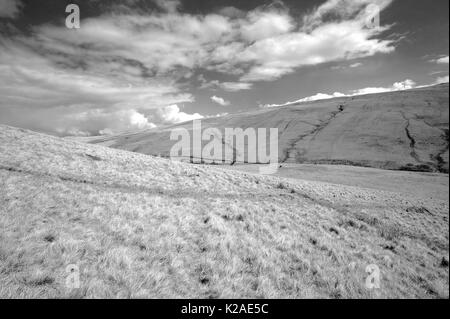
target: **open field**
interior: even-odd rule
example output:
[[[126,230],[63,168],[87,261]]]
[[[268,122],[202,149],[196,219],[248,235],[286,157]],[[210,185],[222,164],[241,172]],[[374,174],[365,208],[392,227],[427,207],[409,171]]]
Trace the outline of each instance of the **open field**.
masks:
[[[282,107],[263,109],[202,120],[202,125],[205,129],[211,127],[221,130],[228,128],[279,128],[279,162],[286,163],[351,165],[396,170],[439,172],[448,173],[449,139],[449,83],[431,87],[402,91],[338,98],[290,105]],[[182,127],[192,131],[192,123],[188,122],[162,128],[107,136],[88,138],[90,142],[140,153],[168,157],[171,148],[176,143],[169,138],[171,130]]]
[[[433,183],[433,191],[421,193],[394,191],[399,182],[392,177],[393,185],[375,170],[363,174],[374,174],[374,185],[361,185],[357,178],[351,179],[355,185],[337,185],[344,179],[339,171],[331,173],[334,184],[313,180],[316,173],[310,170],[308,180],[261,176],[217,167],[197,166],[90,144],[85,144],[0,125],[0,297],[149,298],[382,298],[449,298],[449,234],[448,185],[440,175],[401,175],[404,180],[422,180],[424,187]],[[79,290],[65,287],[66,267],[71,264],[79,265],[81,284]],[[380,268],[380,289],[367,290],[365,268],[372,263]]]

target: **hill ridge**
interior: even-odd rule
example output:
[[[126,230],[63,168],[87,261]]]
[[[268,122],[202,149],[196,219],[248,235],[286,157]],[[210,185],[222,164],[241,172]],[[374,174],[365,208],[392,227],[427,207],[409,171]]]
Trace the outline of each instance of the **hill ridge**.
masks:
[[[448,84],[431,87],[402,91],[373,94],[317,101],[228,115],[224,117],[207,119],[202,121],[203,128],[266,128],[274,127],[279,129],[279,162],[306,164],[344,164],[386,169],[448,173],[449,142],[448,138],[449,124],[448,118],[449,110],[449,101]],[[169,140],[170,129],[181,128],[192,130],[192,121],[149,131],[128,133],[111,136],[93,137],[87,141],[112,147],[151,155],[168,157],[174,143]]]

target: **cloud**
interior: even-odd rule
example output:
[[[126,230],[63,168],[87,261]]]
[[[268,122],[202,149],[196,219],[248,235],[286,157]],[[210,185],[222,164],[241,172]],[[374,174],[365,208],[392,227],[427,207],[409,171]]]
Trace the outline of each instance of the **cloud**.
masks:
[[[57,66],[57,62],[73,62],[57,59],[53,60],[40,55],[26,45],[3,40],[0,44],[0,94],[2,98],[0,102],[0,118],[3,123],[13,123],[17,126],[28,127],[60,134],[69,134],[78,130],[92,134],[96,134],[100,131],[107,128],[116,131],[141,127],[144,121],[139,122],[139,114],[144,110],[153,109],[176,103],[193,102],[193,97],[189,94],[181,93],[172,80],[161,78],[155,79],[141,78],[139,68],[127,63],[107,63],[101,61],[87,71],[80,67],[73,67],[69,65]]]
[[[435,63],[438,64],[449,64],[449,56],[441,56],[441,57],[434,59],[430,60],[429,62]]]
[[[394,42],[380,39],[380,34],[389,28],[370,29],[365,27],[363,13],[368,1],[359,0],[357,6],[343,0],[329,0],[308,14],[302,22],[294,18],[284,6],[265,6],[246,12],[230,7],[208,14],[180,13],[180,1],[153,0],[160,10],[143,13],[132,9],[116,12],[105,11],[102,15],[83,18],[82,28],[73,31],[60,24],[45,24],[31,27],[30,32],[22,35],[16,34],[8,39],[0,36],[0,121],[38,127],[49,132],[72,131],[95,133],[104,130],[118,130],[137,126],[128,110],[147,116],[153,108],[162,110],[159,119],[165,122],[188,120],[202,115],[181,113],[177,105],[194,102],[194,98],[179,80],[189,78],[197,69],[227,73],[227,82],[216,80],[201,83],[201,87],[208,87],[233,92],[252,89],[253,82],[275,80],[304,66],[336,61],[345,61],[381,53],[388,53],[394,50]],[[10,18],[18,15],[19,1],[0,1],[13,9],[3,10]],[[85,119],[89,124],[85,125],[76,119],[94,113],[94,120]],[[40,112],[45,115],[38,124],[31,118]],[[125,114],[126,124],[116,120],[119,114]],[[384,9],[391,0],[378,1]],[[216,103],[228,104],[220,99]]]
[[[367,28],[366,23],[367,15],[365,11],[368,5],[377,4],[380,10],[384,10],[393,0],[329,0],[302,19],[303,23],[298,31],[292,31],[292,28],[286,28],[274,36],[260,39],[244,49],[241,55],[241,59],[254,64],[246,74],[241,77],[241,81],[271,81],[279,78],[286,74],[294,72],[297,68],[308,65],[313,65],[332,61],[349,60],[362,57],[371,56],[377,53],[391,53],[394,49],[394,41],[376,39],[381,33],[387,30],[390,26],[375,28]],[[281,17],[286,13],[278,13]]]
[[[191,114],[188,114],[184,112],[181,112],[179,107],[176,105],[171,105],[158,109],[157,114],[165,123],[175,124],[204,118],[205,117],[198,113]]]
[[[361,21],[344,21],[338,23],[328,24],[318,27],[310,33],[301,32],[284,34],[277,37],[259,41],[246,49],[242,54],[242,59],[255,62],[255,66],[251,67],[248,73],[241,77],[241,81],[271,81],[277,79],[286,74],[291,73],[298,67],[312,65],[341,60],[349,60],[373,55],[377,53],[389,53],[394,50],[393,43],[387,40],[379,40],[375,38],[381,31],[373,29],[365,29]]]
[[[147,118],[142,114],[132,109],[126,110],[122,110],[115,112],[105,112],[102,110],[96,109],[77,114],[75,116],[71,115],[63,116],[57,121],[56,130],[62,135],[72,135],[85,136],[101,134],[113,134],[129,130],[147,129],[157,127],[154,123],[149,122]],[[98,127],[105,127],[101,130],[97,130]]]
[[[417,86],[417,84],[415,81],[408,79],[404,80],[406,81],[398,82],[394,83],[392,87],[394,91],[401,90],[406,90],[411,89]]]
[[[349,64],[349,68],[355,68],[359,67],[363,65],[362,63],[355,63],[350,65]]]
[[[249,90],[253,87],[253,83],[243,82],[221,82],[217,80],[207,81],[203,75],[199,75],[201,76],[198,76],[198,80],[200,83],[200,88],[203,89],[215,89],[213,90],[221,89],[230,92],[236,92],[245,90]]]
[[[413,81],[409,79],[404,80],[406,81],[398,82],[394,83],[391,87],[370,87],[352,91],[351,95],[360,95],[378,93],[397,91],[411,89],[417,86],[417,84]]]
[[[223,98],[215,96],[213,96],[212,95],[211,100],[214,102],[218,104],[223,106],[227,106],[230,105],[230,102],[223,99]]]
[[[356,63],[355,63],[347,65],[336,65],[331,67],[332,70],[343,70],[351,68],[357,68],[363,65],[363,63],[358,62]]]
[[[412,89],[419,86],[417,86],[417,83],[407,78],[406,80],[399,82],[394,83],[391,87],[369,87],[361,89],[351,91],[346,94],[338,92],[332,93],[334,94],[319,93],[315,95],[307,97],[291,102],[280,104],[268,104],[260,106],[262,107],[278,107],[285,106],[307,102],[330,99],[334,98],[343,97],[371,94],[389,92],[405,90]],[[447,81],[448,83],[448,76]]]
[[[172,13],[176,12],[181,6],[181,2],[178,0],[153,0],[153,1],[156,5],[162,9],[167,12]]]
[[[447,57],[444,57],[437,59],[436,63],[441,64],[449,64],[449,56],[445,56]]]
[[[289,102],[282,104],[270,104],[264,105],[261,107],[277,107],[286,106],[299,103],[315,101],[319,100],[323,100],[340,97],[345,97],[346,95],[342,93],[338,92],[336,92],[332,94],[319,93],[312,96],[306,97],[295,101]]]
[[[253,85],[252,83],[240,82],[225,82],[220,84],[220,86],[225,90],[231,92],[235,92],[245,90],[249,90],[251,89]]]
[[[267,12],[257,9],[248,13],[246,21],[242,21],[241,33],[244,39],[251,42],[273,37],[287,33],[294,29],[295,25],[291,16],[289,16],[287,12],[279,11],[269,11]]]
[[[438,84],[449,83],[449,77],[448,75],[443,77],[438,77],[434,83],[434,84]]]
[[[375,5],[381,11],[387,8],[392,2],[392,0],[328,0],[315,9],[311,14],[304,16],[304,29],[310,29],[315,27],[318,25],[328,22],[343,20],[356,19],[362,20],[367,18],[367,9],[369,5],[373,6]]]
[[[448,73],[448,71],[445,71],[441,70],[439,71],[433,71],[428,74],[431,76],[433,76],[439,74]]]
[[[47,47],[56,48],[66,54],[74,54],[81,46],[88,47],[82,52],[90,57],[103,53],[107,48],[109,56],[121,56],[127,59],[139,61],[148,69],[160,74],[170,72],[179,67],[192,68],[204,68],[234,75],[243,74],[239,82],[270,81],[295,71],[298,67],[340,60],[346,60],[373,55],[377,53],[388,53],[394,50],[393,41],[376,39],[387,28],[371,29],[365,27],[363,16],[364,6],[360,5],[351,11],[360,14],[350,18],[345,15],[340,19],[329,22],[311,22],[310,31],[304,31],[286,11],[272,7],[258,8],[247,13],[246,17],[234,18],[217,14],[197,15],[184,14],[176,12],[149,15],[127,14],[89,18],[83,20],[83,27],[75,33],[68,29],[51,26],[39,27],[36,33],[41,44]],[[341,1],[328,1],[338,8]],[[236,57],[230,60],[230,56]]]
[[[42,131],[64,136],[68,135],[85,136],[104,134],[106,129],[111,134],[129,130],[135,130],[147,128],[153,128],[157,126],[148,120],[143,114],[133,109],[112,111],[101,109],[86,109],[82,111],[77,107],[68,109],[63,107],[57,108],[27,108],[21,109],[21,112],[10,112],[11,108],[2,110],[2,115],[7,115],[9,119],[8,124]]]
[[[20,0],[0,0],[0,18],[16,18],[19,13],[22,6],[22,4]]]
[[[330,95],[328,94],[319,93],[315,95],[299,100],[301,102],[313,101],[333,98],[346,96],[344,94],[337,92],[334,93]]]
[[[218,12],[219,14],[227,17],[235,19],[240,18],[244,18],[246,15],[247,14],[243,11],[239,9],[232,6],[222,7]]]
[[[228,115],[230,113],[225,112],[224,113],[220,113],[210,117],[213,117],[211,118],[223,117]]]

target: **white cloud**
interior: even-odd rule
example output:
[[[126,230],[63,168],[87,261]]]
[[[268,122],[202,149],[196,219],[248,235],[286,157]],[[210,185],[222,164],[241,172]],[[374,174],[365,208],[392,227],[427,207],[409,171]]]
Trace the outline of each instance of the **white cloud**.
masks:
[[[334,93],[330,95],[328,94],[319,93],[313,96],[308,97],[300,100],[300,102],[314,101],[319,100],[328,99],[333,98],[346,96],[344,94],[337,92]]]
[[[102,110],[97,109],[91,110],[74,115],[64,115],[57,121],[56,128],[59,134],[68,135],[78,135],[85,136],[95,134],[111,134],[118,133],[122,131],[142,129],[155,128],[156,125],[148,121],[148,119],[142,114],[132,109],[126,110],[122,110],[115,112],[105,112]],[[97,127],[105,127],[101,130],[97,130]]]
[[[214,117],[221,117],[226,116],[230,113],[225,112],[224,113],[220,113],[215,115],[216,116],[211,116]]]
[[[224,113],[220,113],[212,115],[204,116],[204,119],[212,118],[216,118],[223,117],[229,115],[229,113],[225,112]]]
[[[53,61],[45,58],[23,45],[2,41],[6,44],[0,51],[0,94],[2,98],[0,102],[0,119],[13,125],[27,127],[62,134],[69,134],[77,131],[95,134],[104,129],[109,128],[114,131],[136,128],[149,125],[138,110],[150,110],[175,103],[192,102],[193,98],[190,94],[180,93],[172,80],[160,78],[156,79],[141,79],[133,67],[125,65],[115,71],[116,64],[103,64],[99,61],[97,65],[87,72],[79,68],[57,68]],[[121,73],[116,76],[116,72]]]
[[[14,18],[19,14],[22,4],[20,0],[0,0],[0,18]]]
[[[298,67],[340,60],[346,60],[373,55],[377,53],[389,53],[394,49],[392,41],[376,39],[378,35],[387,28],[371,29],[365,27],[363,18],[359,15],[364,9],[364,5],[357,5],[351,10],[356,16],[349,17],[345,14],[338,20],[329,22],[319,21],[315,17],[311,23],[314,27],[309,31],[304,31],[286,11],[280,10],[258,8],[248,13],[245,17],[233,18],[216,14],[209,14],[204,16],[184,14],[173,12],[168,14],[104,16],[84,19],[82,29],[75,33],[65,28],[46,26],[37,29],[38,39],[42,45],[73,55],[81,45],[90,44],[83,53],[91,58],[107,51],[110,56],[120,56],[132,60],[140,61],[147,68],[160,73],[168,72],[179,67],[193,68],[200,67],[232,74],[244,73],[241,82],[258,81],[270,81],[292,72]],[[341,8],[343,1],[330,1],[330,8]],[[236,57],[230,61],[230,56]]]
[[[355,63],[348,66],[351,68],[355,68],[359,67],[363,65],[362,63]]]
[[[367,16],[365,9],[370,5],[376,5],[381,12],[392,3],[392,0],[328,0],[315,9],[312,13],[304,17],[304,29],[308,30],[328,21],[348,20],[355,17],[359,20],[364,20]]]
[[[393,43],[387,40],[377,40],[376,37],[382,29],[364,29],[362,21],[344,21],[319,26],[309,33],[300,32],[284,34],[276,37],[259,41],[247,48],[241,55],[243,60],[254,61],[256,65],[251,68],[248,73],[241,78],[242,81],[271,81],[292,72],[299,67],[346,59],[349,60],[373,55],[377,53],[389,53],[394,50]]]
[[[406,81],[398,82],[394,83],[391,87],[370,87],[356,90],[352,91],[351,95],[360,95],[378,93],[397,91],[411,89],[417,86],[417,84],[413,81],[409,79],[404,80]]]
[[[212,95],[211,100],[214,102],[218,104],[223,106],[227,106],[230,105],[230,102],[223,99],[223,98],[217,96],[213,96]]]
[[[332,94],[319,93],[315,95],[303,98],[292,102],[288,102],[283,104],[270,104],[264,105],[261,107],[278,107],[307,102],[315,101],[319,100],[323,100],[340,97],[345,97],[346,95],[342,93],[338,92],[336,92]]]
[[[443,77],[438,77],[434,83],[434,84],[438,84],[449,83],[449,77],[448,75]]]
[[[392,91],[392,88],[380,87],[369,87],[361,89],[360,89],[352,91],[353,92],[349,95],[359,95],[372,94],[379,93],[388,92]]]
[[[143,115],[134,109],[113,111],[101,109],[87,109],[80,112],[78,108],[73,108],[67,109],[63,107],[57,108],[42,109],[30,108],[22,109],[22,114],[15,112],[11,114],[10,125],[27,127],[48,132],[56,133],[60,135],[69,135],[86,136],[104,134],[105,130],[109,131],[111,134],[129,130],[133,130],[157,127],[152,123]]]
[[[449,64],[449,56],[445,56],[447,57],[444,57],[437,59],[436,63],[441,64]]]
[[[75,55],[83,54],[88,63],[96,64],[99,55],[111,59],[118,57],[132,61],[136,61],[147,70],[160,74],[171,72],[181,67],[191,69],[202,66],[210,62],[211,48],[219,48],[227,35],[232,31],[232,25],[226,17],[213,14],[202,16],[197,16],[176,13],[140,15],[104,15],[99,17],[87,18],[83,20],[83,27],[75,32],[63,27],[46,25],[36,28],[36,44],[49,50],[58,52],[62,54]],[[81,53],[80,46],[85,46]]]
[[[242,22],[241,32],[244,38],[249,41],[255,41],[273,37],[276,36],[287,33],[294,29],[295,25],[291,17],[285,12],[273,11],[265,12],[260,10],[250,11],[247,17],[247,20]]]
[[[200,84],[200,88],[203,89],[222,89],[229,92],[236,92],[244,90],[249,90],[253,87],[253,83],[243,82],[221,82],[217,80],[214,80],[210,81],[206,80],[203,74],[200,74],[197,78]]]
[[[177,105],[194,101],[194,97],[178,84],[180,79],[189,78],[197,68],[226,73],[240,78],[223,82],[215,80],[201,85],[235,92],[252,88],[252,82],[275,80],[303,66],[336,61],[345,61],[381,53],[388,53],[394,51],[394,42],[380,39],[380,33],[389,28],[371,29],[366,28],[361,14],[369,1],[358,0],[358,6],[346,0],[330,0],[306,16],[301,24],[284,8],[261,7],[246,13],[236,9],[221,10],[221,14],[190,14],[178,12],[180,1],[153,0],[162,9],[145,15],[128,10],[124,13],[105,13],[100,16],[83,18],[83,27],[75,32],[60,25],[46,24],[32,27],[29,35],[16,36],[8,40],[0,37],[0,120],[19,125],[32,125],[51,132],[57,130],[90,133],[105,130],[117,130],[139,126],[137,118],[126,113],[127,124],[117,121],[117,115],[132,110],[143,115],[148,114],[150,109],[161,109],[160,118],[166,122],[184,121],[202,115],[181,113]],[[0,4],[15,9],[1,10],[11,17],[16,16],[19,2],[0,0]],[[84,125],[76,118],[93,111],[95,120],[87,121],[99,126]],[[392,0],[375,0],[385,8]],[[31,116],[44,113],[38,124]],[[223,105],[230,103],[219,98],[215,102]],[[326,19],[330,12],[336,13],[333,20]]]
[[[406,90],[411,89],[417,86],[417,83],[414,81],[409,79],[405,79],[407,80],[401,82],[397,82],[393,84],[393,88],[395,91],[400,90]]]
[[[449,56],[441,56],[441,57],[434,59],[430,60],[430,62],[438,64],[449,64]]]
[[[204,118],[205,117],[197,113],[192,114],[188,114],[184,112],[181,112],[179,107],[176,105],[171,105],[159,109],[157,112],[158,115],[164,122],[173,124],[178,123],[180,123]]]
[[[224,82],[220,84],[220,87],[227,91],[231,92],[235,92],[245,90],[249,90],[251,89],[253,85],[252,83],[240,82]]]
[[[398,91],[412,89],[418,87],[416,83],[410,79],[406,79],[406,80],[399,82],[394,83],[391,87],[369,87],[352,91],[347,94],[336,92],[332,94],[320,93],[291,102],[280,104],[271,104],[263,105],[260,107],[278,107],[307,102],[330,99],[333,98],[344,97],[361,95],[388,92]],[[447,81],[448,83],[448,76]]]

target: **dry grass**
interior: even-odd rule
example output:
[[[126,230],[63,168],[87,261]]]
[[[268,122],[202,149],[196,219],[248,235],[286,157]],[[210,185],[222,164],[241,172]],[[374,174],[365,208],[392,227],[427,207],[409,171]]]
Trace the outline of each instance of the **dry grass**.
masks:
[[[64,140],[12,128],[0,126],[0,298],[64,297],[77,298],[317,298],[425,298],[448,297],[449,282],[448,271],[448,201],[413,198],[400,194],[332,184],[260,176],[214,168],[172,162],[147,156]],[[365,289],[365,266],[376,263],[381,271],[381,288],[376,290]],[[65,287],[66,267],[69,263],[78,265],[81,272],[81,289],[69,289]]]

